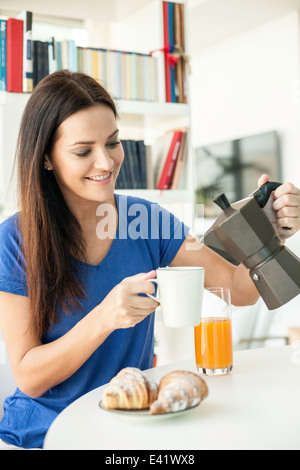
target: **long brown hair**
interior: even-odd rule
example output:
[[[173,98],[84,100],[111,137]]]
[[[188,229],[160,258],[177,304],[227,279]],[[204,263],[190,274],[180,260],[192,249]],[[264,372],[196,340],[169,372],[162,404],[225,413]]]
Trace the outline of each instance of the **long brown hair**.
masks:
[[[71,305],[79,307],[85,293],[79,274],[78,266],[70,255],[75,254],[76,258],[85,259],[85,243],[79,223],[68,208],[60,191],[53,172],[45,170],[45,156],[50,155],[60,125],[67,117],[80,110],[100,103],[110,107],[117,118],[117,111],[114,101],[105,89],[92,78],[84,74],[60,70],[44,78],[35,88],[24,111],[20,128],[17,149],[17,154],[20,215],[20,223],[29,297],[34,331],[41,337],[56,321],[57,307],[61,306],[69,313]]]

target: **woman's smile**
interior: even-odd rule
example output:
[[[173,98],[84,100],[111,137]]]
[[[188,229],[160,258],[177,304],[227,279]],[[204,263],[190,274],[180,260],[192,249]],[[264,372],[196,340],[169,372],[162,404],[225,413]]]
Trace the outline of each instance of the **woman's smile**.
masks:
[[[110,182],[112,174],[113,174],[114,168],[111,171],[104,175],[99,175],[95,176],[85,177],[85,179],[94,183],[101,184],[107,184]]]

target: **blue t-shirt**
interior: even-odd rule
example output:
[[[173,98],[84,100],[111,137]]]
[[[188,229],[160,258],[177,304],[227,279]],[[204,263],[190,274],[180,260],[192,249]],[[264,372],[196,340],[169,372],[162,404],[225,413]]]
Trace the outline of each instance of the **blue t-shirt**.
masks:
[[[61,337],[105,298],[110,291],[126,277],[156,269],[170,264],[188,233],[188,228],[170,213],[158,205],[139,198],[115,195],[119,216],[119,220],[116,235],[106,256],[100,264],[96,266],[80,262],[80,273],[84,282],[87,299],[83,300],[81,310],[72,309],[72,314],[65,314],[62,310],[58,311],[59,322],[42,338],[43,344],[49,343]],[[25,448],[42,447],[45,435],[51,423],[62,410],[80,396],[108,382],[121,369],[128,366],[137,367],[143,370],[152,367],[154,343],[154,312],[133,328],[115,330],[79,369],[68,379],[49,390],[42,397],[33,399],[23,393],[17,388],[14,394],[4,401],[4,414],[0,424],[0,438],[9,443]],[[19,247],[21,238],[18,226],[18,214],[0,224],[0,291],[26,296],[28,295],[22,254]]]

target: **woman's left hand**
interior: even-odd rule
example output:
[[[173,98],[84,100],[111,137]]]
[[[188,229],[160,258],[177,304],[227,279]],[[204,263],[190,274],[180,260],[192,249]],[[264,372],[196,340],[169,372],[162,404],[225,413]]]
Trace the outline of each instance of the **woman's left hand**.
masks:
[[[300,228],[300,189],[291,183],[284,183],[275,190],[270,197],[269,200],[264,209],[278,236],[281,240],[285,240],[295,234]],[[257,182],[259,187],[270,180],[267,175],[262,175]],[[282,227],[289,227],[291,230],[287,230]]]

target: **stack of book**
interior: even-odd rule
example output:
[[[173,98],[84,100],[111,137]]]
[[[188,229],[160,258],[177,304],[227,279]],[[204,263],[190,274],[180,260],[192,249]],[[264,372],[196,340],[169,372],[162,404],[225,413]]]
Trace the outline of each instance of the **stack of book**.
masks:
[[[103,49],[77,47],[77,70],[88,74],[92,76],[98,81],[105,84],[108,89],[118,98],[131,100],[154,101],[158,101],[158,77],[157,58],[147,54],[133,52]]]
[[[124,160],[120,170],[116,185],[116,189],[157,189],[162,190],[179,188],[188,153],[188,128],[180,128],[167,132],[156,140],[153,146],[146,146],[143,140],[122,140],[124,152]]]
[[[25,11],[16,18],[10,18],[6,20],[0,20],[0,90],[15,92],[31,92],[38,82],[48,74],[60,69],[68,69],[74,72],[83,72],[93,77],[107,88],[116,98],[129,100],[158,101],[158,80],[157,59],[151,55],[134,52],[112,50],[97,48],[85,48],[77,46],[74,40],[56,41],[54,37],[47,41],[32,40],[32,12]]]
[[[184,8],[184,4],[163,1],[163,8],[164,40],[165,62],[165,68],[166,102],[187,103],[186,86],[186,71],[185,62],[186,64],[185,47]]]
[[[124,151],[124,159],[116,184],[116,189],[148,189],[148,178],[150,170],[147,161],[147,154],[148,150],[143,140],[122,140],[122,144]]]

